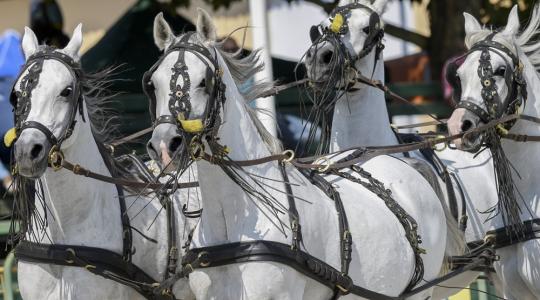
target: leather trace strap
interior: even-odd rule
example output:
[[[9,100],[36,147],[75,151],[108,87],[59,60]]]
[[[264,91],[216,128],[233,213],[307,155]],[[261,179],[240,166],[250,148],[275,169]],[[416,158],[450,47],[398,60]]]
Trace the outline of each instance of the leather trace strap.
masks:
[[[369,299],[390,300],[403,300],[465,272],[483,266],[490,265],[495,257],[492,249],[488,248],[479,253],[471,262],[458,268],[447,274],[413,289],[398,296],[389,296],[355,285],[350,277],[337,270],[331,266],[306,252],[291,249],[290,245],[272,241],[258,241],[239,242],[213,246],[190,249],[183,258],[181,275],[186,276],[194,270],[248,262],[275,262],[284,264],[334,290],[339,285],[341,295],[352,294]]]
[[[522,234],[518,234],[504,227],[489,231],[486,234],[486,239],[490,239],[493,246],[496,249],[505,247],[522,242],[534,239],[540,239],[540,218],[537,218],[529,220],[523,222],[524,226],[524,231]]]
[[[133,288],[147,299],[156,300],[167,300],[174,299],[173,295],[159,294],[155,294],[154,289],[158,285],[157,281],[150,276],[131,262],[126,260],[120,255],[112,251],[100,248],[74,245],[43,244],[26,241],[21,241],[15,248],[14,252],[17,259],[21,261],[85,268],[87,271],[105,278]]]

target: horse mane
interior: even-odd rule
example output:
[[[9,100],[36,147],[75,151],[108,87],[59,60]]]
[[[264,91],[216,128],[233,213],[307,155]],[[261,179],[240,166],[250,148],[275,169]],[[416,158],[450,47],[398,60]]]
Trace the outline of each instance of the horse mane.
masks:
[[[268,148],[270,152],[274,154],[282,152],[282,143],[268,131],[257,116],[258,110],[250,105],[250,102],[256,99],[258,95],[267,90],[274,87],[274,83],[263,81],[253,81],[254,75],[264,69],[264,63],[261,59],[260,55],[262,50],[257,48],[248,55],[241,58],[239,53],[230,53],[225,51],[222,47],[223,43],[216,43],[215,48],[225,63],[240,93],[244,99],[242,103],[260,135],[263,141]]]
[[[111,78],[118,73],[118,66],[114,66],[92,73],[87,73],[81,70],[81,75],[80,82],[84,98],[85,107],[93,136],[102,157],[111,174],[111,176],[132,181],[145,181],[144,176],[139,176],[130,171],[115,158],[109,149],[108,144],[116,140],[121,137],[121,133],[118,129],[120,119],[116,111],[110,107],[118,93],[111,93],[108,88],[116,80]],[[130,188],[126,188],[131,192],[140,193],[144,191]]]

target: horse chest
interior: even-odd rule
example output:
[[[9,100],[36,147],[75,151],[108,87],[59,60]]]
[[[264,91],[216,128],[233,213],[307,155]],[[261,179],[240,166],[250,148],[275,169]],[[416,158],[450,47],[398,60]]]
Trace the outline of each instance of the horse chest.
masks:
[[[27,263],[19,262],[18,266],[19,270],[19,282],[21,294],[24,299],[49,299],[53,300],[62,299],[139,299],[139,295],[129,288],[97,276],[81,268],[56,266],[51,265]]]

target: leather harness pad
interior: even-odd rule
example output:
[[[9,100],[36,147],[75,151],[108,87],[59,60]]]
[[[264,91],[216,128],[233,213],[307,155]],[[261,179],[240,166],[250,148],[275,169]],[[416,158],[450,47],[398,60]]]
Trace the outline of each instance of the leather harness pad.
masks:
[[[149,286],[157,282],[142,270],[132,263],[124,260],[121,255],[111,251],[99,248],[74,245],[42,244],[26,241],[21,241],[15,248],[14,252],[16,258],[22,261],[76,267],[83,267],[95,274],[111,279],[129,286],[135,289],[147,299],[172,299],[167,296],[155,295],[150,288],[143,288],[142,285],[137,285],[130,281],[145,284]]]

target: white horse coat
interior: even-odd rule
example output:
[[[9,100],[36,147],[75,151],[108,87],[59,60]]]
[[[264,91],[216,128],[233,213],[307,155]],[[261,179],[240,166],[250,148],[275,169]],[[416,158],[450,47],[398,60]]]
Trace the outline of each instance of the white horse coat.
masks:
[[[360,185],[332,175],[325,178],[340,192],[347,214],[353,241],[350,274],[356,284],[389,295],[400,295],[409,283],[415,264],[412,248],[404,235],[404,229],[398,220],[377,196]],[[269,209],[258,207],[262,204],[249,195],[228,177],[221,168],[203,161],[196,161],[204,211],[200,223],[195,232],[192,247],[201,247],[241,241],[267,240],[290,244],[291,230],[287,227],[280,227],[279,223],[288,224],[288,214],[278,213],[275,217]],[[333,294],[330,289],[285,265],[271,262],[250,262],[195,270],[189,277],[190,285],[197,299],[327,299]],[[394,198],[418,223],[423,242],[420,246],[428,252],[423,256],[426,281],[435,278],[441,269],[446,241],[446,227],[443,209],[430,185],[413,169],[395,158],[383,156],[369,161],[362,166],[391,189]],[[218,132],[219,142],[231,149],[229,157],[234,160],[252,159],[266,156],[276,151],[275,142],[267,136],[237,88],[229,69],[234,60],[226,56],[215,43],[215,26],[207,14],[200,10],[197,25],[197,34],[189,41],[207,47],[215,47],[218,64],[223,71],[222,80],[226,86],[225,101],[220,111],[221,125]],[[299,212],[305,251],[339,269],[340,261],[338,220],[333,201],[290,165],[287,170]],[[254,188],[259,192],[269,194],[276,202],[277,207],[288,207],[278,163],[267,163],[245,168],[240,173],[242,178],[255,185],[254,177],[262,185]],[[192,110],[189,118],[201,118],[208,101],[208,95],[203,88],[207,68],[198,55],[185,51],[185,61],[191,84],[189,91]],[[152,76],[157,102],[156,115],[170,115],[168,108],[171,67],[177,60],[179,52],[171,52],[163,61]],[[161,129],[153,132],[154,145],[172,145],[172,139],[181,140],[185,145],[189,142],[177,133],[172,124],[161,124]],[[178,41],[165,21],[158,16],[156,42],[165,49]],[[431,294],[429,289],[413,298],[424,299]],[[169,146],[169,156],[180,148]],[[344,298],[357,298],[352,294]],[[188,155],[183,147],[183,155]]]
[[[47,215],[47,223],[43,230],[34,222],[34,233],[26,236],[27,240],[43,243],[77,245],[95,247],[122,253],[122,228],[117,190],[114,185],[74,174],[64,169],[57,171],[47,168],[47,157],[51,146],[43,133],[33,128],[21,131],[15,145],[16,157],[21,175],[40,179],[43,185],[43,199],[46,209],[36,201],[36,214],[42,217]],[[131,288],[93,274],[83,268],[18,261],[18,282],[23,299],[145,299]],[[165,213],[160,213],[162,207],[158,199],[126,194],[125,198],[131,226],[157,241],[153,243],[133,230],[133,255],[132,262],[156,280],[161,280],[164,274],[167,256],[167,226]],[[37,121],[49,128],[56,137],[62,136],[69,125],[68,113],[71,103],[58,94],[77,79],[72,77],[66,66],[55,60],[45,60],[37,87],[32,91],[31,108],[27,120]],[[67,161],[86,167],[97,173],[111,176],[98,149],[91,127],[96,125],[91,123],[88,101],[96,105],[96,99],[84,99],[83,103],[86,123],[78,113],[73,133],[62,145],[61,149]],[[78,61],[78,52],[82,42],[81,25],[75,29],[71,42],[61,52]],[[30,29],[26,28],[23,40],[23,49],[27,58],[39,49],[35,35]],[[183,298],[191,295],[184,281],[180,281],[175,288],[176,295]],[[183,233],[183,219],[179,218],[177,222],[178,232]],[[181,205],[177,205],[176,215],[181,215]],[[93,109],[91,113],[100,113]]]

